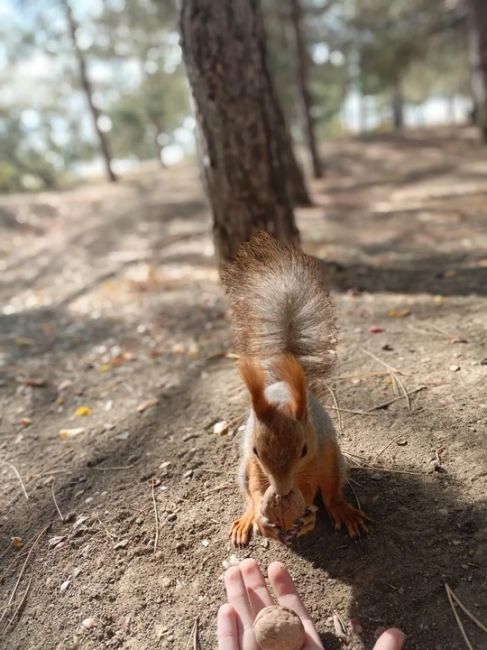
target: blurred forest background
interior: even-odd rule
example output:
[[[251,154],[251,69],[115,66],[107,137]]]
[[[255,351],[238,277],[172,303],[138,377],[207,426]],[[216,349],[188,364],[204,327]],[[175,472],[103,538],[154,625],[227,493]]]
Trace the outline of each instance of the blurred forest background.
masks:
[[[194,154],[194,130],[195,126],[179,42],[178,5],[171,0],[57,0],[47,3],[40,0],[0,0],[0,193],[62,188],[106,172],[111,180],[145,160],[158,160],[163,168]],[[425,125],[463,123],[476,118],[485,133],[485,68],[483,78],[477,30],[480,21],[471,19],[472,8],[481,11],[481,0],[411,0],[262,0],[267,37],[267,51],[272,74],[299,156],[318,177],[322,172],[315,142],[331,137]]]

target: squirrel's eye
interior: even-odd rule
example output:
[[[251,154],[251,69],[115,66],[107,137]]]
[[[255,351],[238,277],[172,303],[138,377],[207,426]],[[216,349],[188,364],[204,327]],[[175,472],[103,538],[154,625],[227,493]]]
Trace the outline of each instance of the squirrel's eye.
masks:
[[[253,448],[253,452],[258,459],[259,457],[259,455],[257,450],[255,446]]]
[[[304,457],[307,453],[307,446],[306,443],[303,447],[301,455],[301,457]]]

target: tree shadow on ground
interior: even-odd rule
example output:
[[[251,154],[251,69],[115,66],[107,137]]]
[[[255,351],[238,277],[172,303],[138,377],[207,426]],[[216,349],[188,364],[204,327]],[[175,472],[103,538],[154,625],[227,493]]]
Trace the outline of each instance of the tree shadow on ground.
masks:
[[[384,264],[380,266],[360,263],[350,264],[345,262],[321,261],[332,289],[341,292],[345,292],[351,289],[373,293],[382,292],[405,294],[427,293],[434,295],[454,296],[487,295],[487,267],[459,265],[457,256],[449,255],[427,255],[423,256],[419,255],[400,265]]]
[[[442,638],[444,630],[451,628],[450,644],[441,646],[441,650],[457,650],[463,643],[447,599],[444,583],[449,585],[474,614],[485,611],[487,600],[477,592],[472,592],[470,581],[475,577],[478,585],[486,571],[484,546],[487,507],[463,503],[458,497],[455,483],[445,475],[418,477],[406,474],[359,470],[354,470],[351,477],[361,484],[356,490],[365,502],[363,509],[371,518],[368,537],[355,542],[347,540],[343,531],[335,532],[321,509],[315,532],[294,544],[292,549],[323,572],[325,578],[351,585],[353,605],[349,614],[360,619],[364,627],[366,646],[372,647],[374,630],[385,623],[402,628],[408,636],[408,648],[420,650],[437,648],[436,633]],[[483,634],[474,624],[466,623],[470,638],[479,649],[485,641]],[[332,650],[342,647],[336,638],[326,636],[326,647]]]

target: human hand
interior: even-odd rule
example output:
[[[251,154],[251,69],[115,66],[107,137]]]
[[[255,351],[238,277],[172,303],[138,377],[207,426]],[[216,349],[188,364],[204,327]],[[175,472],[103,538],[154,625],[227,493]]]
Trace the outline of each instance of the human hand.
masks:
[[[266,585],[265,580],[255,560],[251,559],[246,559],[237,566],[229,568],[225,573],[224,579],[228,603],[220,607],[217,622],[218,650],[258,650],[253,629],[253,623],[258,612],[263,608],[275,604]],[[279,604],[295,611],[301,619],[306,633],[306,639],[302,650],[324,650],[319,637],[286,568],[280,562],[272,562],[268,568],[268,576]]]
[[[262,574],[255,560],[247,559],[240,563],[238,567],[232,567],[226,571],[224,579],[228,602],[220,607],[217,622],[218,650],[258,650],[253,630],[253,623],[257,614],[262,608],[274,604]],[[268,569],[268,576],[279,604],[295,611],[301,618],[306,634],[306,639],[302,650],[324,650],[316,630],[300,598],[292,579],[284,565],[278,562],[272,562]],[[373,650],[402,650],[405,636],[400,630],[392,628],[383,633],[376,643]]]

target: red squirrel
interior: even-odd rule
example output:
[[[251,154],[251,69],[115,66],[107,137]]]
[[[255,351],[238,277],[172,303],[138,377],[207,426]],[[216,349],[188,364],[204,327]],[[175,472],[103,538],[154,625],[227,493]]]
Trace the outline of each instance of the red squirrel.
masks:
[[[316,514],[313,504],[318,490],[337,529],[344,524],[351,538],[367,532],[366,515],[347,503],[343,494],[346,471],[332,421],[318,400],[335,361],[335,326],[333,309],[319,262],[294,246],[281,244],[266,233],[260,233],[240,247],[235,259],[223,269],[222,278],[231,304],[235,351],[239,358],[239,370],[250,395],[252,405],[243,437],[240,483],[245,493],[247,505],[245,513],[231,525],[230,536],[236,546],[247,545],[254,531],[268,537],[281,538],[261,514],[262,497],[270,485],[283,498],[296,488],[300,490],[307,506],[306,515],[300,522],[299,536],[314,530]]]

